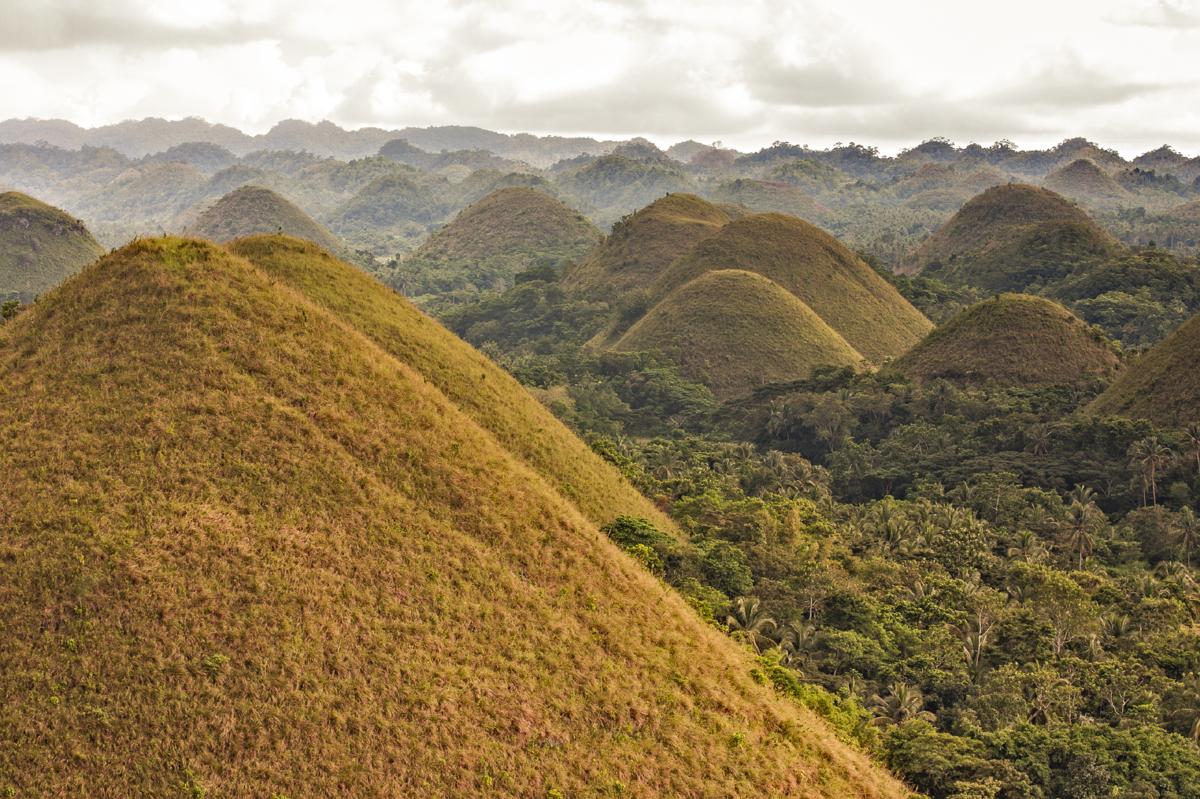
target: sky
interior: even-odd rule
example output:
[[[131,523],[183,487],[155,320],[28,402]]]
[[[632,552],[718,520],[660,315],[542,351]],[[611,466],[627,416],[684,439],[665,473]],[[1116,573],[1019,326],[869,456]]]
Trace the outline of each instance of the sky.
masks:
[[[641,134],[662,145],[689,138],[750,150],[781,140],[818,147],[853,141],[892,152],[938,135],[962,144],[1009,138],[1024,147],[1046,146],[1079,135],[1132,155],[1168,142],[1190,156],[1200,151],[1200,0],[890,0],[722,0],[487,0],[323,0],[0,0],[0,117],[65,118],[87,127],[147,116],[174,118],[197,116],[259,134],[281,119],[331,120],[346,127],[466,124],[498,130],[625,138]]]

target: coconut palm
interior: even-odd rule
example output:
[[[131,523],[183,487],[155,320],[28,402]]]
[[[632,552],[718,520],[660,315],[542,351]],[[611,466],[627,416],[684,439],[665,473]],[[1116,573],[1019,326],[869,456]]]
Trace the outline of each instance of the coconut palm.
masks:
[[[919,688],[900,682],[895,682],[890,685],[886,696],[876,695],[871,699],[871,709],[876,713],[875,724],[899,724],[909,720],[918,719],[933,721],[935,717],[924,709],[925,698]]]
[[[1172,523],[1172,540],[1176,545],[1187,567],[1190,568],[1192,564],[1192,553],[1200,537],[1200,519],[1190,507],[1183,507]]]
[[[761,642],[774,643],[770,636],[777,629],[777,622],[766,613],[759,599],[752,597],[740,597],[735,602],[731,612],[726,619],[726,624],[732,632],[741,634],[754,648],[756,652],[761,653]]]
[[[1078,559],[1078,568],[1082,570],[1084,562],[1094,550],[1097,535],[1105,520],[1102,512],[1093,503],[1085,504],[1075,501],[1068,507],[1066,517],[1061,524],[1064,534],[1064,541],[1068,551],[1076,555]]]
[[[1157,505],[1157,485],[1159,472],[1170,463],[1173,456],[1172,451],[1156,436],[1152,435],[1131,444],[1129,451],[1130,460],[1140,471],[1142,487],[1142,503],[1145,507],[1147,489],[1150,491],[1152,505]]]
[[[1021,530],[1017,534],[1011,546],[1007,547],[1007,555],[1011,558],[1017,558],[1027,563],[1038,563],[1045,559],[1048,552],[1044,543],[1037,534],[1029,530]]]

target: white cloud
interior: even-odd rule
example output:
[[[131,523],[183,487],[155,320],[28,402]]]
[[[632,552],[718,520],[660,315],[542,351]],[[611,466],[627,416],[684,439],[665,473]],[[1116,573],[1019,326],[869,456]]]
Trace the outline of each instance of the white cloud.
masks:
[[[945,135],[960,141],[1010,136],[1032,146],[1079,134],[1125,147],[1156,146],[1167,132],[1184,151],[1200,148],[1200,132],[1192,108],[1200,108],[1200,16],[1194,2],[1151,0],[1132,13],[1124,0],[1012,0],[1003,8],[954,0],[928,0],[918,5],[872,0],[747,0],[738,4],[711,0],[596,0],[585,2],[530,0],[339,0],[338,4],[316,0],[0,0],[0,116],[64,117],[90,126],[138,116],[201,116],[258,133],[281,118],[332,119],[342,124],[395,126],[455,123],[548,133],[713,139],[748,148],[782,138],[818,145],[851,139],[895,149],[927,136]]]

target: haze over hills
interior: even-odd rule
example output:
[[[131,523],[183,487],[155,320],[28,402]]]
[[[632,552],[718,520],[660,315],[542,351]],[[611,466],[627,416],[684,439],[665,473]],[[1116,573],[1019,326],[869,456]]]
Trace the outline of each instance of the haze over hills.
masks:
[[[463,210],[448,224],[435,232],[409,257],[400,264],[391,280],[408,296],[443,295],[465,288],[496,290],[510,285],[515,275],[535,265],[560,267],[573,263],[588,253],[601,239],[602,233],[582,215],[543,191],[522,185],[495,190]]]
[[[0,416],[3,546],[3,591],[0,724],[7,732],[0,765],[6,784],[29,794],[102,793],[464,795],[492,789],[519,795],[662,795],[902,797],[907,790],[836,739],[817,720],[751,679],[749,659],[634,561],[619,552],[556,486],[525,465],[478,420],[493,407],[485,401],[466,411],[420,361],[401,358],[406,335],[437,327],[417,313],[376,315],[400,300],[308,244],[264,237],[236,245],[262,267],[210,244],[177,239],[142,240],[98,262],[0,331]],[[439,367],[480,385],[479,356],[445,336],[462,361]],[[554,424],[525,443],[569,435]]]
[[[1148,419],[1166,426],[1181,426],[1200,421],[1200,316],[1190,319],[1164,340],[1130,363],[1112,384],[1087,407],[1092,414],[1121,416],[1134,419]]]
[[[817,366],[859,366],[864,358],[796,296],[768,278],[752,272],[731,269],[709,271],[673,290],[622,335],[612,348],[619,351],[646,351],[664,354],[680,363],[682,374],[709,387],[719,400],[742,396],[763,385],[803,379]]]
[[[311,241],[327,249],[338,250],[344,246],[328,231],[288,200],[270,189],[254,186],[243,186],[227,194],[203,210],[185,230],[187,235],[222,243],[254,234],[277,233]]]
[[[921,380],[946,379],[966,384],[977,384],[991,381],[1005,386],[1086,385],[1110,378],[1118,369],[1119,359],[1111,343],[1062,306],[1044,298],[1017,294],[1002,294],[972,306],[935,329],[922,341],[892,364],[895,370],[909,377]]]
[[[27,301],[53,287],[103,254],[104,250],[81,222],[62,211],[18,192],[0,193],[0,299],[15,297]]]

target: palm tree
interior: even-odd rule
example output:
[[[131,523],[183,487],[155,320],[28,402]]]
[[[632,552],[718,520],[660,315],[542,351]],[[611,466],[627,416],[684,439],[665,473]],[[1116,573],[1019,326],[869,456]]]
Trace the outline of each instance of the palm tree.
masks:
[[[1145,507],[1146,491],[1149,488],[1153,505],[1157,506],[1157,483],[1159,470],[1170,463],[1172,456],[1172,451],[1156,436],[1151,435],[1132,444],[1128,453],[1132,462],[1140,468],[1142,481],[1142,503]]]
[[[808,621],[793,621],[786,625],[781,636],[781,647],[787,656],[788,664],[794,667],[802,664],[806,665],[810,660],[817,641],[818,634],[816,625]]]
[[[1085,505],[1075,501],[1068,507],[1066,519],[1063,524],[1067,549],[1078,556],[1078,568],[1082,570],[1084,562],[1094,550],[1098,528],[1102,523],[1103,515],[1095,505],[1090,503]]]
[[[1190,460],[1194,461],[1197,473],[1200,474],[1200,422],[1192,422],[1185,428],[1184,435],[1185,446]]]
[[[1030,429],[1026,435],[1026,448],[1034,455],[1045,455],[1049,452],[1051,441],[1050,428],[1040,425]]]
[[[749,641],[757,653],[761,653],[760,642],[764,640],[773,643],[769,636],[777,627],[776,621],[767,615],[759,599],[752,597],[741,597],[736,600],[731,613],[726,617],[726,623],[731,632],[739,633]]]
[[[1172,524],[1172,539],[1176,544],[1187,567],[1190,568],[1192,564],[1191,559],[1192,552],[1200,538],[1200,519],[1190,507],[1183,507]]]
[[[1011,558],[1018,558],[1027,563],[1036,563],[1042,561],[1048,553],[1046,548],[1040,537],[1035,533],[1029,530],[1020,530],[1014,540],[1013,544],[1007,548],[1007,555]]]
[[[899,724],[912,719],[934,720],[933,714],[924,710],[925,699],[919,688],[899,682],[895,682],[890,685],[886,696],[875,695],[871,701],[871,708],[877,714],[874,723],[881,724]]]

